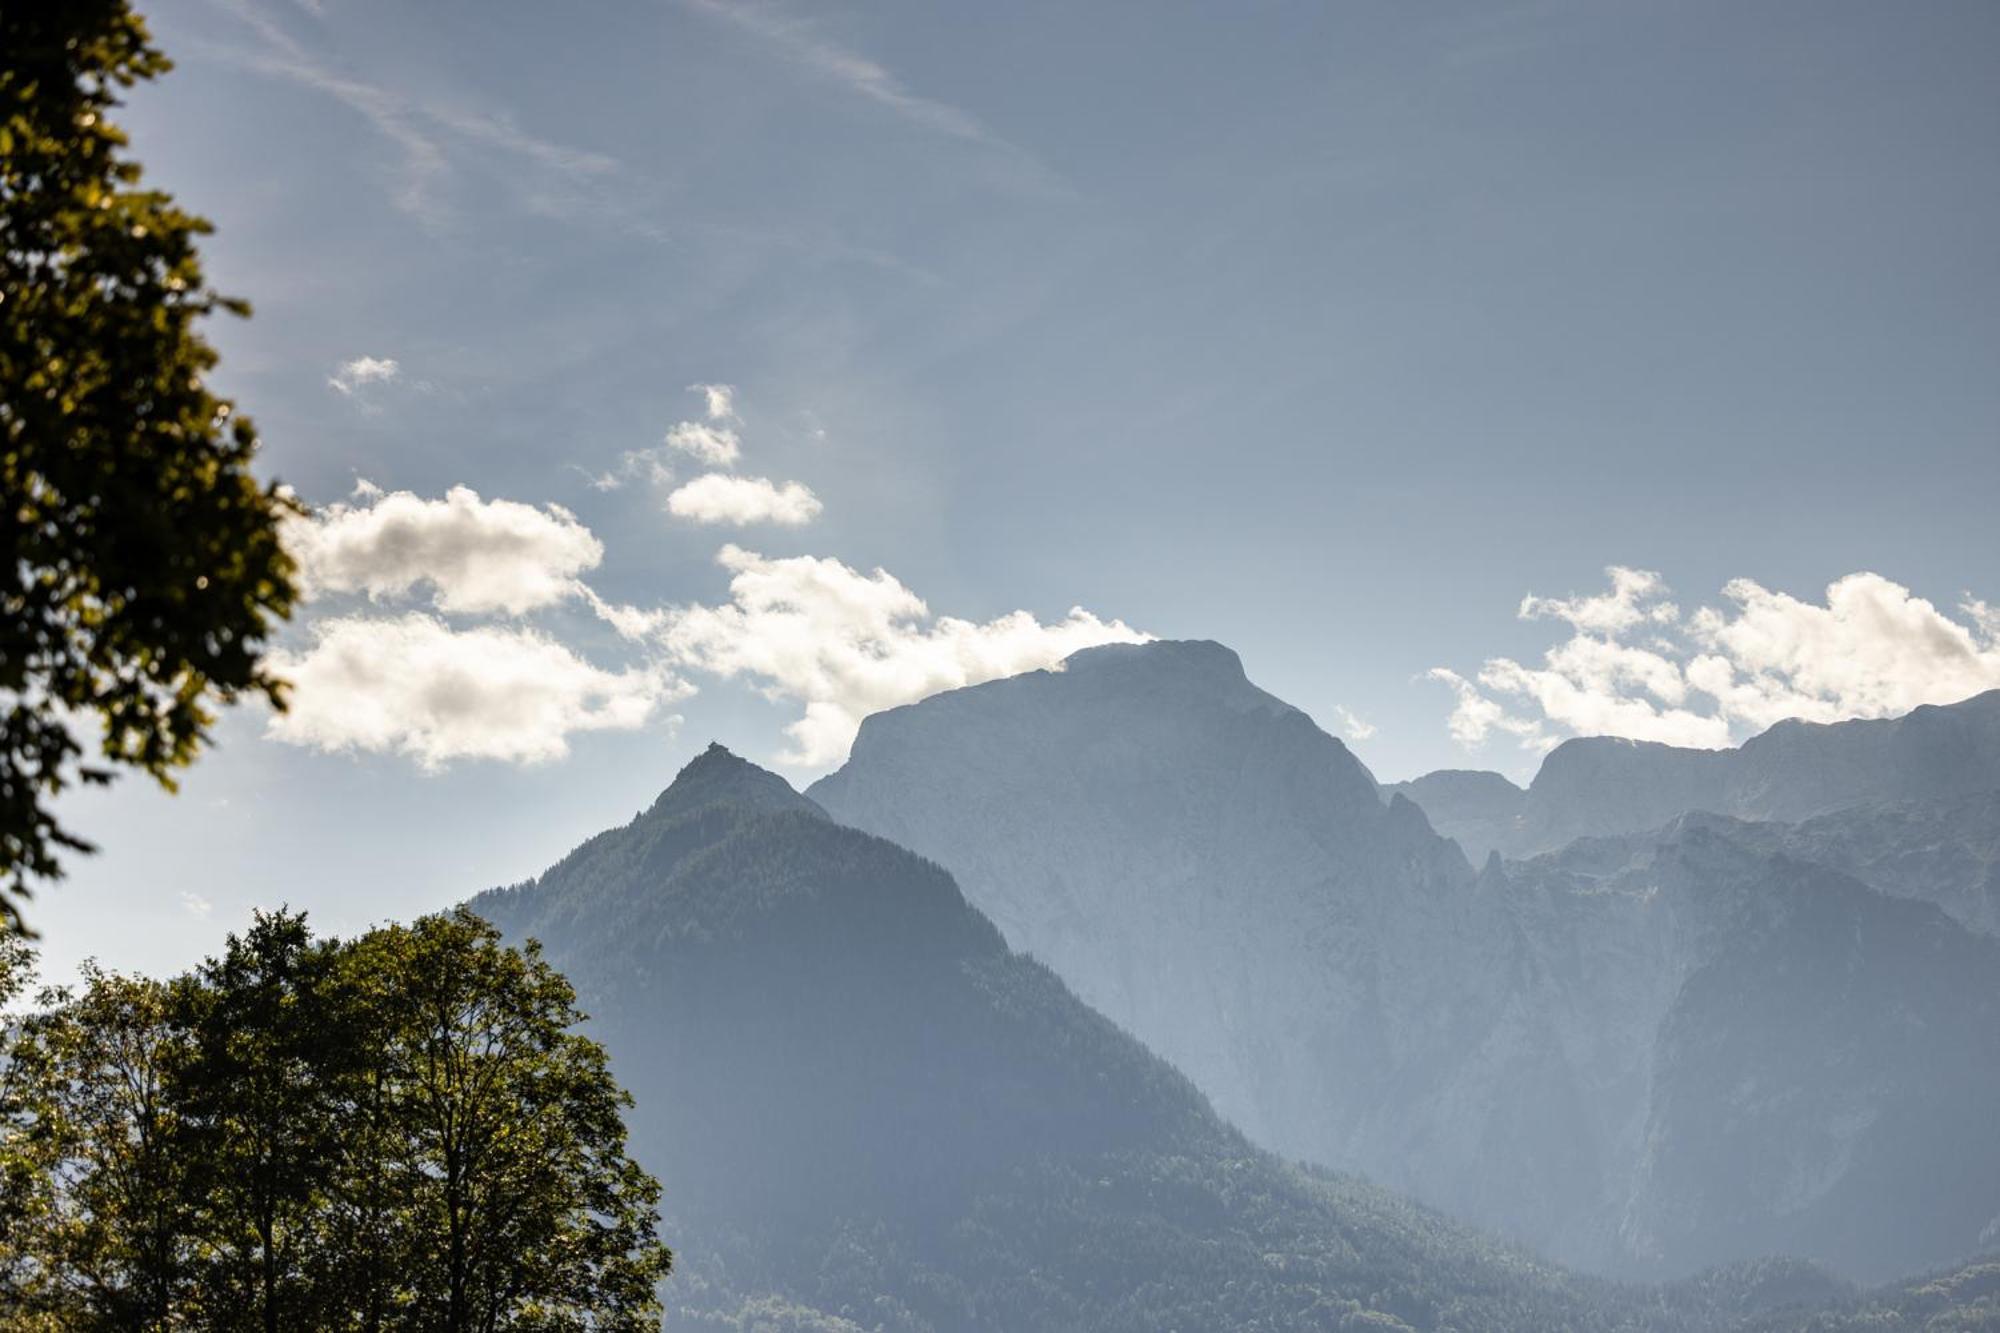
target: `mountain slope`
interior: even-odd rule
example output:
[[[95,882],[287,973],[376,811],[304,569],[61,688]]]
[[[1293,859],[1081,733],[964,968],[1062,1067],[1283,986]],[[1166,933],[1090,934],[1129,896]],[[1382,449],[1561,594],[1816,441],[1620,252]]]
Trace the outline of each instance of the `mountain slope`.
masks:
[[[1468,863],[1405,799],[1382,801],[1368,770],[1305,715],[1249,684],[1235,654],[1214,643],[1164,643],[1085,649],[1055,671],[1036,672],[946,694],[866,719],[847,765],[809,790],[839,820],[892,839],[945,865],[1015,947],[1047,963],[1088,1003],[1127,1028],[1196,1081],[1227,1119],[1278,1152],[1363,1170],[1397,1187],[1427,1183],[1398,1165],[1418,1161],[1417,1143],[1443,1130],[1407,1119],[1408,1086],[1429,1081],[1488,1021],[1478,997],[1494,983],[1478,966],[1505,962],[1480,942],[1489,932]]]
[[[1222,1124],[1186,1080],[1074,998],[1046,968],[1012,953],[941,869],[885,841],[835,824],[771,776],[712,748],[633,824],[596,837],[533,883],[475,898],[473,906],[515,937],[536,937],[574,982],[637,1105],[630,1118],[635,1151],[663,1180],[680,1273],[668,1290],[681,1327],[732,1327],[755,1314],[767,1327],[925,1329],[1592,1329],[1639,1325],[1630,1296],[1529,1261],[1366,1185],[1281,1167]]]
[[[1583,841],[1549,864],[1471,869],[1400,791],[1383,792],[1341,744],[1243,679],[1234,655],[1213,645],[1155,644],[1077,654],[1063,668],[954,692],[867,720],[847,766],[810,790],[835,818],[896,838],[945,865],[1016,946],[1046,960],[1078,993],[1174,1061],[1252,1138],[1289,1154],[1356,1170],[1483,1225],[1500,1226],[1567,1260],[1615,1271],[1666,1274],[1795,1246],[1871,1278],[1968,1254],[1999,1207],[1986,1136],[1949,1116],[1915,1132],[1926,1112],[1853,1054],[1865,1050],[1909,1084],[1983,1095],[1994,1054],[1965,1016],[1987,1012],[2000,987],[1991,952],[1933,913],[1905,910],[1834,871],[1788,868],[1779,848],[1719,827],[1685,826],[1664,837]],[[1865,733],[1868,747],[1951,787],[1977,775],[1936,718]],[[1798,810],[1865,788],[1849,767],[1799,796],[1772,779],[1756,789],[1762,809]],[[1741,1144],[1777,1145],[1787,1126],[1802,1140],[1783,1181],[1747,1170]],[[1663,769],[1687,791],[1720,759],[1705,752],[1668,752]],[[1895,1161],[1909,1176],[1874,1209],[1862,1197],[1875,1163]],[[1447,782],[1488,807],[1507,803],[1507,792],[1477,779]],[[1709,1114],[1745,1126],[1742,1141],[1702,1135]],[[1730,1100],[1729,1071],[1763,1089],[1751,1105]],[[1693,1014],[1744,1036],[1744,1043],[1710,1042]],[[1810,951],[1854,938],[1837,966]],[[1848,1015],[1855,1041],[1836,1040],[1828,1014]],[[1884,1014],[1913,1028],[1897,1051]],[[1580,784],[1615,812],[1622,796]]]
[[[1604,1217],[1624,1253],[1641,1262],[1682,1269],[1767,1251],[1807,1255],[1854,1275],[1879,1280],[1990,1246],[2000,1214],[2000,1141],[1990,1131],[1990,1108],[2000,1104],[2000,944],[1966,931],[1930,905],[1885,898],[1845,875],[1766,850],[1761,826],[1695,814],[1656,834],[1576,843],[1561,853],[1508,867],[1506,892],[1527,916],[1530,903],[1546,915],[1528,955],[1536,1005],[1536,1021],[1565,1033],[1575,1084],[1596,1089],[1588,1129],[1615,1209]],[[1625,984],[1559,985],[1562,971],[1610,946],[1578,925],[1605,922],[1628,947],[1617,963]]]

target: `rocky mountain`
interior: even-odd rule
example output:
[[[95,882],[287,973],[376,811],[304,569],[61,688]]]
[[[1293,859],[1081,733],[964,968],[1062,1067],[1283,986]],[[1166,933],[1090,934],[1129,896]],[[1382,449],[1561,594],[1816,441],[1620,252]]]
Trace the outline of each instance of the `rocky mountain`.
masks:
[[[1085,1000],[1188,1073],[1229,1120],[1277,1152],[1366,1171],[1397,1187],[1426,1186],[1427,1162],[1450,1171],[1434,1140],[1457,1127],[1408,1118],[1413,1089],[1430,1086],[1491,1022],[1484,1003],[1506,965],[1470,866],[1406,798],[1382,800],[1368,770],[1305,715],[1250,684],[1235,653],[1210,642],[1107,646],[1075,653],[1059,671],[1040,671],[945,694],[865,720],[847,765],[809,790],[839,820],[891,839],[946,866],[1014,947],[1050,965]]]
[[[1401,793],[1424,810],[1434,829],[1458,842],[1463,852],[1477,863],[1510,839],[1527,793],[1499,773],[1473,770],[1438,770],[1410,781],[1380,785],[1386,799]]]
[[[1401,786],[1441,832],[1458,840],[1473,858],[1494,850],[1516,858],[1557,849],[1578,838],[1659,828],[1684,812],[1701,811],[1760,821],[1797,822],[1864,804],[1928,804],[2000,791],[2000,691],[1990,691],[1950,706],[1923,706],[1901,717],[1818,724],[1789,719],[1731,750],[1698,750],[1604,737],[1572,739],[1550,751],[1531,785],[1521,793],[1497,774],[1435,773]]]
[[[1282,1165],[1223,1124],[1186,1080],[1072,995],[1045,967],[1012,952],[939,867],[880,839],[838,825],[775,777],[712,747],[630,824],[595,837],[532,883],[483,895],[472,904],[516,938],[536,938],[576,984],[635,1104],[628,1114],[635,1151],[661,1179],[678,1270],[667,1286],[668,1328],[799,1333],[925,1330],[1553,1330],[1666,1333],[1896,1328],[1945,1317],[1971,1329],[1991,1306],[1990,1265],[1864,1295],[1797,1261],[1734,1264],[1667,1287],[1621,1287],[1564,1273],[1356,1180]]]
[[[1680,1270],[1766,1251],[1808,1255],[1850,1274],[1879,1280],[1987,1247],[2000,1232],[2000,1138],[1991,1133],[1989,1108],[2000,1104],[2000,943],[1968,931],[1928,904],[1891,899],[1838,872],[1767,850],[1761,825],[1692,814],[1656,834],[1577,842],[1563,852],[1506,868],[1504,888],[1521,923],[1522,1023],[1559,1032],[1570,1093],[1585,1113],[1575,1125],[1582,1179],[1594,1179],[1603,1210],[1562,1248],[1588,1255],[1593,1233],[1608,1258]]]
[[[1861,804],[1795,824],[1763,823],[1743,826],[1736,835],[1788,856],[1837,869],[1890,896],[1930,902],[1967,927],[1987,935],[2000,936],[2000,789],[1930,800]]]
[[[1971,1253],[2000,1205],[1989,1134],[1913,1103],[1911,1084],[1973,1098],[1997,1063],[1975,1020],[2000,994],[2000,959],[1947,918],[1882,895],[1739,826],[1685,824],[1650,838],[1598,839],[1524,867],[1489,858],[1479,874],[1419,816],[1412,794],[1457,799],[1458,831],[1508,821],[1509,790],[1478,775],[1436,775],[1402,790],[1380,789],[1344,746],[1247,681],[1235,656],[1213,644],[1153,644],[1085,651],[1055,670],[961,690],[867,720],[846,766],[810,791],[835,818],[895,839],[946,866],[1016,947],[1047,962],[1085,999],[1174,1061],[1251,1137],[1285,1153],[1354,1170],[1580,1263],[1622,1272],[1676,1273],[1729,1257],[1794,1250],[1873,1278]],[[1977,782],[1991,700],[1899,725],[1871,723],[1856,742],[1835,728],[1780,729],[1745,762],[1730,754],[1580,742],[1519,801],[1568,787],[1575,823],[1613,823],[1718,790],[1757,813],[1801,814],[1864,791],[1950,790]],[[1779,780],[1790,765],[1823,766],[1799,794]],[[1892,763],[1902,778],[1866,782],[1864,753]],[[1650,776],[1643,802],[1609,779],[1628,770]],[[1973,740],[1954,739],[1953,716],[1974,715]],[[1887,1161],[1908,1172],[1902,1190],[1886,1190]],[[1747,1163],[1787,1142],[1771,1172]]]
[[[536,937],[575,983],[636,1104],[629,1116],[635,1153],[662,1179],[679,1274],[669,1283],[670,1327],[845,1330],[1696,1328],[1712,1301],[1622,1292],[1534,1262],[1368,1185],[1279,1165],[1222,1123],[1187,1080],[1073,997],[1049,970],[1011,951],[939,867],[885,841],[836,824],[774,776],[711,748],[633,823],[594,838],[531,884],[480,896],[472,905],[516,938]],[[1803,1274],[1807,1294],[1833,1293],[1824,1275]]]

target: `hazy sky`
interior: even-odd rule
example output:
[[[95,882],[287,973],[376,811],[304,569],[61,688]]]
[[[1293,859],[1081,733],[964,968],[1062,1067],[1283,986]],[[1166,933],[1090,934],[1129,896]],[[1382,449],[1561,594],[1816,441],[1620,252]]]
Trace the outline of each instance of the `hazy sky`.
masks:
[[[569,5],[168,0],[150,15],[178,71],[134,96],[124,118],[153,180],[216,221],[211,275],[258,307],[254,321],[216,328],[225,385],[262,428],[266,466],[322,512],[299,536],[319,592],[284,642],[300,705],[275,737],[264,713],[240,714],[173,801],[131,780],[72,809],[105,849],[32,909],[58,973],[83,954],[154,969],[192,961],[256,904],[299,903],[333,929],[431,908],[536,872],[594,830],[630,817],[710,738],[804,779],[837,758],[860,713],[1127,633],[1218,639],[1390,779],[1449,764],[1530,774],[1542,746],[1581,729],[1719,744],[1782,716],[1881,713],[1999,683],[2000,434],[2000,6],[1970,3],[745,5],[709,0]]]

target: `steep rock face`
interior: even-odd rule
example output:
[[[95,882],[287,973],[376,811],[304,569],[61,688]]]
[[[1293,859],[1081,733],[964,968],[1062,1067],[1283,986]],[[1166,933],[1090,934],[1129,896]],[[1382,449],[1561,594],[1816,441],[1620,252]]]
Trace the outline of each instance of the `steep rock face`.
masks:
[[[1856,806],[1796,824],[1763,824],[1774,847],[1795,858],[1835,868],[1890,896],[1930,902],[1967,927],[1986,935],[2000,935],[2000,789],[1923,801],[1903,801]]]
[[[1233,656],[1211,645],[1158,644],[1079,654],[1064,668],[956,692],[868,720],[846,767],[811,790],[835,818],[894,837],[946,865],[1017,946],[1042,958],[1087,999],[1174,1061],[1243,1129],[1281,1151],[1359,1171],[1574,1261],[1613,1270],[1671,1274],[1722,1257],[1774,1252],[1793,1240],[1865,1274],[1884,1273],[1885,1255],[1952,1260],[1975,1244],[1986,1178],[1972,1171],[1967,1196],[1947,1206],[1932,1185],[1915,1185],[1871,1223],[1855,1192],[1874,1161],[1903,1160],[1914,1171],[1982,1153],[1940,1120],[1930,1144],[1902,1132],[1893,1092],[1800,1017],[1814,1006],[1859,1017],[1868,997],[1923,996],[1912,1021],[1949,1036],[1911,1048],[1901,1077],[1960,1089],[1951,1070],[1992,1062],[1919,977],[1893,970],[1934,926],[1828,869],[1791,877],[1770,826],[1695,816],[1658,833],[1584,839],[1524,866],[1491,861],[1476,878],[1398,789],[1379,789],[1343,746],[1243,679]],[[1736,755],[1612,743],[1576,744],[1537,788],[1584,825],[1653,817],[1723,789],[1771,809],[1798,810],[1863,789],[1848,778],[1793,797],[1766,776],[1730,778]],[[1797,1128],[1822,1146],[1795,1151],[1786,1187],[1770,1186],[1701,1129],[1710,1114],[1768,1148],[1783,1135],[1782,1117],[1755,1120],[1759,1106],[1801,1113],[1816,1097],[1841,1110]],[[1783,1087],[1739,1105],[1717,1091],[1757,1046],[1706,1047],[1688,1015],[1729,1011],[1775,1051],[1795,1028],[1798,1048],[1767,1075]],[[1863,743],[1913,771],[1949,771],[1943,785],[1973,781],[1976,766],[1932,762],[1955,747],[1930,730],[1876,726]],[[1813,922],[1812,947],[1853,934],[1871,942],[1850,959],[1855,977],[1783,948],[1791,911]],[[1504,823],[1511,797],[1476,776],[1415,785]],[[2000,991],[2000,977],[1970,963],[1953,975],[1969,1012]],[[1763,996],[1749,956],[1780,970]],[[1827,727],[1811,743],[1848,744]]]
[[[1711,1328],[1712,1301],[1673,1306],[1570,1278],[1360,1183],[1304,1174],[1258,1152],[1218,1120],[1190,1083],[1076,998],[1044,967],[1012,952],[939,867],[883,840],[836,824],[774,777],[713,748],[631,825],[597,836],[535,881],[472,902],[513,938],[537,938],[573,981],[636,1104],[628,1116],[636,1155],[660,1176],[679,1270],[667,1288],[671,1327],[925,1330],[1390,1329]]]
[[[1621,1197],[1607,1240],[1638,1267],[1683,1269],[1765,1251],[1804,1254],[1873,1280],[1976,1252],[2000,1208],[2000,1140],[1990,1132],[1990,1111],[2000,1100],[2000,948],[1927,905],[1890,899],[1837,872],[1766,851],[1762,826],[1694,815],[1655,835],[1581,842],[1561,853],[1511,868],[1511,892],[1521,899],[1567,900],[1557,915],[1572,922],[1607,903],[1628,918],[1622,937],[1647,944],[1625,955],[1626,986],[1592,984],[1550,993],[1549,1023],[1588,1036],[1574,1051],[1573,1068],[1601,1090],[1595,1127]]]
[[[1159,643],[1084,650],[1055,672],[1037,672],[939,696],[867,719],[847,765],[809,790],[835,818],[897,841],[947,866],[1015,947],[1050,964],[1082,997],[1186,1071],[1232,1122],[1283,1153],[1363,1168],[1399,1185],[1413,1182],[1393,1165],[1420,1160],[1408,1141],[1444,1130],[1407,1120],[1408,1088],[1434,1080],[1491,1020],[1475,999],[1491,986],[1470,960],[1499,968],[1464,859],[1403,797],[1384,803],[1364,766],[1303,714],[1249,684],[1234,653],[1210,643]]]

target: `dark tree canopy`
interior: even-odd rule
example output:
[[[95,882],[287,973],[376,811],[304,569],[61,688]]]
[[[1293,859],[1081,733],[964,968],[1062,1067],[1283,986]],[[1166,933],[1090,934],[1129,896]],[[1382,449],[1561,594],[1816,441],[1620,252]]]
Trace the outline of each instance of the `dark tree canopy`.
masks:
[[[123,764],[166,782],[198,752],[213,720],[212,705],[251,692],[281,703],[280,685],[259,667],[262,640],[293,603],[292,567],[279,542],[279,524],[292,502],[249,470],[257,441],[250,423],[204,385],[217,357],[196,327],[214,311],[249,312],[206,285],[195,243],[210,227],[157,190],[145,189],[110,116],[120,91],[170,68],[124,0],[0,4],[0,548],[0,929],[17,928],[31,880],[58,876],[61,849],[88,850],[52,813],[51,800],[74,780],[105,782]],[[103,763],[83,760],[94,740]]]
[[[40,1009],[0,1036],[0,1333],[45,1329],[370,1330],[415,1333],[637,1333],[659,1327],[656,1287],[672,1263],[657,1235],[659,1186],[627,1155],[624,1114],[631,1102],[610,1076],[601,1046],[579,1035],[572,989],[535,951],[507,948],[488,924],[463,911],[376,930],[350,942],[314,938],[300,914],[266,914],[195,973],[165,982],[86,969],[79,988],[45,992]],[[0,1003],[22,985],[24,945],[0,938]]]

